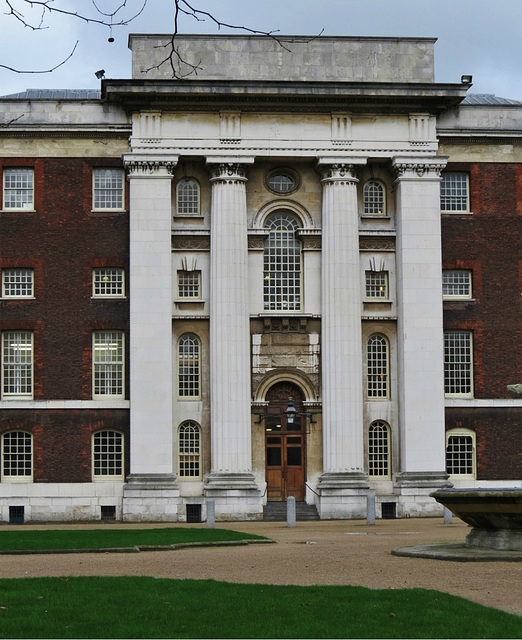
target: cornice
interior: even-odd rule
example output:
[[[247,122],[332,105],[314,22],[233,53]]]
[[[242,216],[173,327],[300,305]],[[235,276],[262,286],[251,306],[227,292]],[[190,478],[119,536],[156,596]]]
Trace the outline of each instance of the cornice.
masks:
[[[65,128],[40,127],[39,125],[38,129],[7,127],[0,127],[0,138],[40,138],[81,139],[117,139],[128,140],[131,135],[132,129],[129,125],[120,129],[105,129],[96,127],[91,129],[73,128]]]
[[[142,108],[175,109],[185,108],[194,111],[240,108],[244,111],[272,111],[279,109],[283,111],[327,112],[333,109],[348,109],[361,112],[376,111],[405,113],[420,110],[436,114],[458,104],[465,98],[466,90],[461,84],[367,82],[237,81],[186,80],[175,82],[171,80],[103,80],[102,85],[102,97],[110,102],[119,103],[129,112]]]

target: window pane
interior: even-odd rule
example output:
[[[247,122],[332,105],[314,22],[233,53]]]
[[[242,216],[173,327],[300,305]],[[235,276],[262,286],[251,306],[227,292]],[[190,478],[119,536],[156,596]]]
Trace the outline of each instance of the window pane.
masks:
[[[123,434],[113,431],[103,431],[95,434],[93,440],[93,464],[95,476],[123,476]]]
[[[443,270],[443,296],[446,298],[471,298],[471,271],[467,270]]]
[[[466,173],[443,173],[440,191],[441,207],[441,211],[446,212],[469,212],[468,176]]]
[[[287,193],[294,190],[296,184],[294,179],[291,175],[284,173],[280,172],[269,174],[268,180],[268,184],[269,188],[278,193]]]
[[[178,271],[178,298],[183,299],[200,299],[200,281],[201,271]]]
[[[390,476],[390,455],[389,428],[384,422],[375,422],[369,427],[368,448],[368,467],[370,476]]]
[[[34,209],[34,170],[25,168],[12,168],[4,170],[4,182],[3,209]]]
[[[122,297],[124,294],[124,270],[120,268],[97,268],[93,270],[93,297]]]
[[[32,269],[22,269],[15,268],[11,269],[4,269],[2,272],[2,293],[3,297],[13,297],[28,298],[33,297],[33,291],[34,273]]]
[[[366,277],[366,298],[371,299],[388,299],[388,272],[384,271],[366,271],[365,275]]]
[[[364,215],[386,215],[385,200],[385,190],[383,185],[376,181],[369,181],[364,186],[363,194],[364,198]]]
[[[264,310],[296,311],[301,309],[301,245],[296,233],[299,226],[297,222],[290,214],[279,213],[269,217],[264,227],[269,230],[269,238],[265,241],[264,254]]]
[[[369,398],[386,398],[388,395],[388,344],[385,336],[374,335],[369,338],[367,345],[367,393]]]
[[[178,393],[180,397],[199,397],[200,393],[200,343],[198,338],[193,334],[186,334],[180,338],[178,345]]]
[[[449,435],[446,451],[446,471],[451,475],[474,475],[474,454],[473,437],[470,435]]]
[[[33,334],[30,332],[22,332],[12,331],[3,333],[2,365],[3,377],[3,396],[32,396],[33,374]]]
[[[3,458],[3,465],[2,472],[4,477],[9,478],[23,477],[27,478],[32,476],[32,435],[28,433],[19,431],[5,433],[2,438],[3,448],[2,454]]]
[[[116,396],[123,397],[124,371],[124,350],[123,333],[118,331],[102,331],[94,333],[93,354],[94,396]]]
[[[201,434],[199,425],[192,421],[188,421],[180,425],[178,441],[179,451],[179,477],[200,477]]]
[[[467,331],[446,331],[444,335],[444,353],[445,375],[445,393],[448,395],[471,395],[472,391],[472,341],[471,332]]]
[[[192,179],[184,179],[177,184],[177,215],[199,215],[200,211],[200,188],[198,183]]]
[[[104,209],[115,209],[119,210],[123,209],[124,193],[124,172],[120,169],[95,169],[93,174],[94,180],[94,202],[93,207],[95,210]]]

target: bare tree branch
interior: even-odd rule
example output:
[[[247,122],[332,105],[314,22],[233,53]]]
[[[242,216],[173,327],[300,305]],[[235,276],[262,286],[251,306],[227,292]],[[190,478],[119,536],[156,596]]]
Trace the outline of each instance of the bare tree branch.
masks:
[[[22,74],[43,74],[50,73],[67,63],[68,60],[73,56],[78,45],[80,41],[76,41],[76,42],[72,50],[66,58],[51,68],[43,70],[23,70],[17,69],[8,65],[0,64],[0,68],[2,68],[15,73]]]
[[[3,0],[7,8],[6,15],[11,16],[24,27],[34,31],[38,31],[50,28],[47,21],[53,15],[60,15],[80,20],[88,24],[98,25],[109,29],[109,41],[113,42],[112,29],[129,25],[144,12],[149,4],[149,0],[134,0],[139,3],[137,10],[132,5],[133,0],[114,0],[115,8],[111,11],[100,8],[99,0],[82,0],[83,8],[79,10],[71,10],[63,8],[55,3],[60,0]],[[176,39],[180,31],[180,15],[186,16],[200,22],[209,21],[219,30],[223,28],[271,38],[282,48],[288,51],[288,40],[278,36],[278,30],[265,31],[242,25],[237,25],[222,21],[213,13],[194,6],[195,0],[172,0],[174,13],[171,36],[165,46],[165,56],[159,63],[144,70],[144,74],[153,69],[157,69],[169,64],[173,79],[182,79],[197,74],[201,69],[201,61],[191,63],[177,47]],[[0,64],[0,68],[22,74],[37,74],[50,73],[65,64],[73,55],[78,45],[77,41],[70,54],[57,64],[45,70],[22,70],[6,64]],[[38,17],[27,15],[32,10],[36,10]],[[131,12],[129,18],[124,16],[125,9]]]

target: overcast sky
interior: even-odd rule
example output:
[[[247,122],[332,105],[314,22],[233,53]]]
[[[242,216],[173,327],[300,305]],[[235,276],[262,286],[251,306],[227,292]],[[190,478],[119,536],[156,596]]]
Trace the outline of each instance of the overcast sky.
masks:
[[[317,35],[320,31],[329,36],[417,36],[438,38],[435,48],[436,82],[459,82],[463,74],[473,74],[473,93],[493,93],[502,97],[522,100],[522,0],[191,0],[193,6],[211,12],[222,21],[266,31],[277,30],[284,35]],[[173,0],[149,0],[142,14],[128,26],[113,28],[114,43],[108,43],[108,29],[73,18],[47,17],[45,30],[31,31],[9,16],[6,0],[0,0],[0,64],[20,69],[37,70],[50,68],[65,58],[79,40],[75,54],[65,65],[49,74],[20,74],[0,69],[0,96],[31,88],[98,88],[100,84],[93,72],[103,68],[108,78],[130,78],[130,53],[127,46],[128,33],[168,33],[173,17]],[[216,28],[210,21],[200,22],[187,18],[180,18],[180,31],[184,33],[216,33]],[[91,0],[54,0],[54,5],[85,12],[91,5]],[[22,0],[11,0],[32,22],[38,22],[39,13]],[[143,0],[126,0],[130,10],[118,17],[128,17],[143,4]],[[98,6],[106,10],[118,6],[119,0],[97,0]]]

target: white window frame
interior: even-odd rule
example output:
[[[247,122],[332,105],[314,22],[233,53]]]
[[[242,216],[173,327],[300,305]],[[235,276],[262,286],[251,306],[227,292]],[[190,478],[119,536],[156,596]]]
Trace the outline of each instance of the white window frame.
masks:
[[[446,431],[446,447],[445,451],[446,459],[446,471],[452,477],[463,479],[476,479],[476,434],[472,429],[458,428],[453,428]],[[452,448],[457,446],[463,450],[456,450],[449,451],[450,445],[450,441],[454,438],[466,439],[469,442],[465,443],[463,441],[452,443]],[[454,471],[455,467],[464,468],[462,467],[471,468],[471,473],[462,473]],[[448,464],[450,453],[456,456],[452,465]]]
[[[440,188],[440,205],[442,213],[451,214],[461,214],[470,213],[470,201],[469,174],[462,172],[443,172]]]
[[[366,363],[367,373],[367,398],[372,401],[377,400],[387,400],[389,397],[389,341],[383,334],[376,333],[369,336],[367,341],[366,350],[367,359]]]
[[[34,168],[26,167],[8,167],[3,169],[3,198],[2,202],[3,210],[8,211],[34,211]]]
[[[176,184],[176,208],[177,216],[188,217],[200,216],[201,198],[201,190],[199,182],[193,178],[184,178]]]
[[[472,274],[471,270],[459,269],[443,269],[442,279],[443,291],[443,300],[467,300],[472,299]]]
[[[178,431],[178,476],[180,479],[197,480],[201,479],[201,428],[199,424],[192,420],[187,420],[180,424]]]
[[[377,271],[367,270],[365,273],[365,300],[374,302],[385,301],[389,301],[389,275],[388,271]]]
[[[21,483],[33,482],[33,470],[34,456],[33,435],[28,432],[20,430],[11,430],[3,433],[1,446],[2,452],[2,459],[1,476],[2,482]],[[7,451],[8,447],[16,449],[14,451]],[[14,442],[7,442],[13,438]],[[10,474],[14,467],[15,472]],[[8,467],[9,473],[5,472]],[[13,460],[9,459],[12,455]]]
[[[389,479],[391,476],[391,430],[389,425],[385,422],[381,420],[376,420],[369,425],[368,432],[368,473],[369,477],[380,479]],[[377,438],[377,432],[381,433]]]
[[[123,268],[109,267],[101,267],[99,268],[94,268],[92,274],[92,298],[125,298],[125,272]]]
[[[467,330],[446,330],[444,333],[444,375],[445,397],[473,397],[473,336],[471,331]]]
[[[125,174],[124,170],[120,168],[104,167],[93,168],[92,179],[92,197],[93,211],[125,211]]]
[[[111,330],[93,331],[92,358],[92,371],[93,399],[124,398],[125,392],[125,336],[123,331]]]
[[[201,300],[201,270],[177,270],[178,299],[182,301]]]
[[[363,215],[366,217],[377,217],[386,216],[387,211],[386,194],[386,189],[384,184],[378,180],[373,179],[366,182],[363,187]]]
[[[186,333],[179,337],[177,348],[178,354],[178,398],[185,400],[192,400],[201,398],[201,342],[198,336],[193,333]]]
[[[92,438],[92,473],[93,481],[99,482],[116,481],[124,481],[124,435],[116,430],[106,429],[93,433]],[[110,472],[119,469],[119,473]]]
[[[6,399],[32,399],[34,383],[34,334],[30,331],[2,331],[2,391],[1,398]]]
[[[263,270],[263,306],[265,312],[273,311],[283,313],[302,312],[303,275],[302,266],[302,247],[298,235],[300,226],[298,221],[292,214],[285,211],[279,211],[269,216],[265,222],[264,228],[270,233],[264,243]]]
[[[2,269],[2,297],[5,299],[34,299],[34,270],[30,268],[9,267]]]

